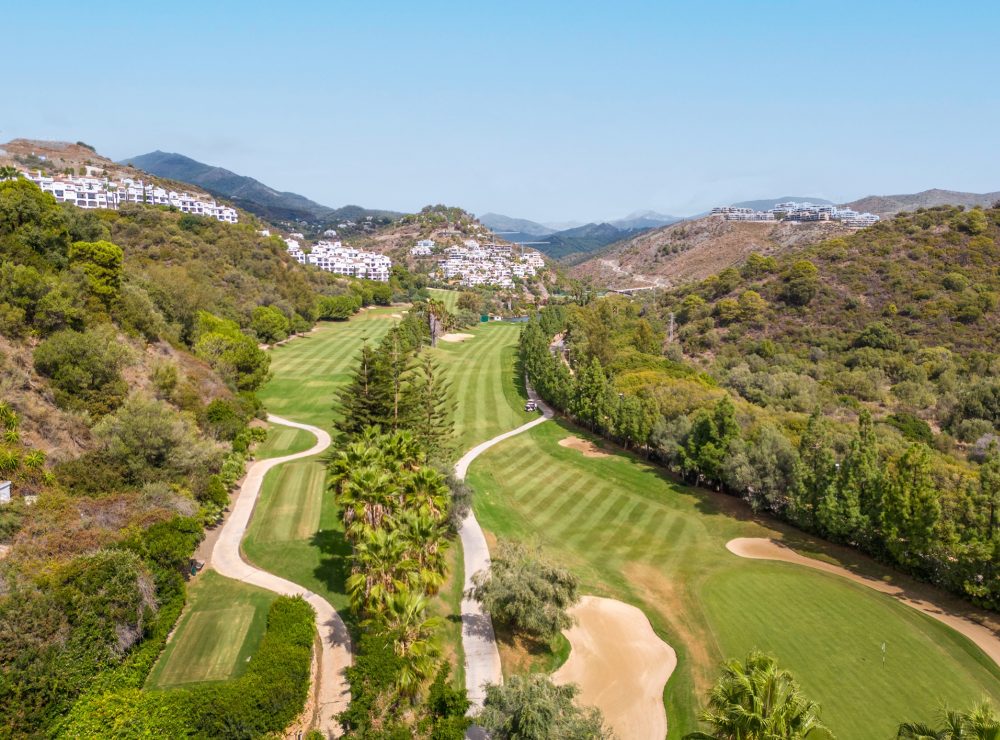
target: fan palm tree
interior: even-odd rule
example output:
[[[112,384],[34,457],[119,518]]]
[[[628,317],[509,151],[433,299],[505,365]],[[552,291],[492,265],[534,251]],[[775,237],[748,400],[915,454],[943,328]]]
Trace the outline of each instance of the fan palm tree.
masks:
[[[356,540],[364,534],[382,528],[384,522],[398,506],[399,490],[393,477],[378,467],[371,466],[355,471],[342,488],[337,501],[343,510],[343,519],[350,537]]]
[[[1000,740],[1000,720],[993,711],[989,700],[983,700],[970,711],[964,712],[953,710],[943,710],[942,715],[942,726],[937,728],[923,723],[908,722],[900,725],[897,732],[897,738],[901,740]]]
[[[412,580],[425,594],[432,595],[436,593],[444,582],[447,567],[445,557],[448,547],[447,526],[444,521],[433,518],[426,513],[407,510],[401,515],[396,523],[396,530],[406,544],[407,556],[416,566],[412,574]]]
[[[404,506],[407,510],[416,511],[426,514],[438,520],[442,520],[446,518],[450,501],[450,491],[444,478],[439,472],[429,467],[422,467],[407,478],[403,484],[402,489]]]
[[[396,654],[403,659],[403,666],[397,678],[397,687],[403,695],[413,696],[421,686],[435,671],[435,659],[439,652],[435,637],[444,621],[438,616],[426,616],[428,600],[419,593],[404,588],[387,601],[385,610],[377,618],[366,621],[365,626],[375,626],[391,636]]]
[[[11,180],[17,179],[20,175],[19,169],[12,166],[4,166],[0,168],[0,181]]]
[[[355,545],[353,571],[345,583],[354,609],[360,613],[375,615],[383,614],[392,596],[406,587],[406,583],[415,565],[406,555],[406,542],[395,532],[376,529]]]
[[[710,693],[708,705],[700,714],[700,719],[711,728],[709,732],[695,732],[684,737],[699,740],[801,740],[810,736],[814,731],[827,730],[818,719],[819,706],[805,697],[794,679],[787,671],[779,669],[775,659],[758,651],[751,651],[744,662],[733,660],[724,664],[723,674]]]

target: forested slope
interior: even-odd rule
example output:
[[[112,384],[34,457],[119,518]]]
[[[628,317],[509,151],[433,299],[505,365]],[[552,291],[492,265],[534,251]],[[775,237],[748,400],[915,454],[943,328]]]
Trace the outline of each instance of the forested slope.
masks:
[[[540,392],[587,426],[655,456],[690,481],[727,490],[806,529],[849,544],[990,608],[1000,608],[1000,375],[998,299],[1000,295],[1000,210],[942,207],[900,215],[873,228],[771,257],[753,255],[741,266],[641,303],[614,296],[587,305],[549,308],[524,336],[521,355]],[[549,338],[563,332],[563,360],[548,351]]]
[[[52,735],[79,696],[85,696],[65,736],[115,720],[117,708],[141,703],[151,736],[208,733],[223,725],[252,727],[255,735],[277,730],[301,708],[308,676],[309,636],[293,651],[281,631],[268,633],[275,644],[274,663],[261,662],[258,669],[283,672],[289,682],[277,705],[248,679],[238,691],[221,690],[179,700],[136,694],[184,602],[184,571],[205,527],[217,521],[260,433],[249,424],[262,411],[254,393],[268,375],[269,355],[258,346],[309,328],[319,316],[345,308],[347,314],[376,298],[388,304],[398,284],[376,286],[307,269],[288,259],[279,240],[260,237],[251,218],[237,226],[141,204],[116,211],[84,211],[60,204],[25,179],[0,180],[0,476],[12,482],[12,500],[0,509],[0,737]],[[311,632],[311,615],[290,617]]]

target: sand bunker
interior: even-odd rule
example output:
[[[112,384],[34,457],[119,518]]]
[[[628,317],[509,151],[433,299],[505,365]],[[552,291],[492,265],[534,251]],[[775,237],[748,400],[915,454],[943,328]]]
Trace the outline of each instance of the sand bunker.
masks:
[[[914,582],[903,586],[855,573],[843,567],[804,556],[777,541],[764,538],[737,538],[728,542],[726,546],[729,551],[744,558],[774,560],[797,564],[841,576],[850,580],[891,596],[947,625],[972,641],[986,653],[993,661],[1000,665],[1000,624],[995,617],[966,606],[962,603],[937,594],[930,588]]]
[[[640,609],[620,601],[586,595],[571,611],[578,623],[564,633],[573,647],[569,659],[552,677],[557,684],[576,683],[582,688],[577,700],[583,705],[593,705],[599,707],[618,738],[632,740],[663,740],[667,731],[667,720],[663,702],[663,688],[677,664],[676,652],[655,634],[648,619]]]
[[[609,457],[608,453],[601,451],[593,442],[574,436],[561,439],[558,443],[561,446],[581,452],[584,456],[597,458],[604,457]]]
[[[403,318],[402,314],[398,313],[392,313],[390,318],[394,318],[399,319]]]
[[[447,342],[462,342],[469,339],[473,339],[474,335],[466,333],[447,333],[438,338],[441,340]]]

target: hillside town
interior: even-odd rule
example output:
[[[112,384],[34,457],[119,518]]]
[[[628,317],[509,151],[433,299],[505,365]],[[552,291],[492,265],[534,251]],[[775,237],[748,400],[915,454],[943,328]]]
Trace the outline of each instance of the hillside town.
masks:
[[[711,215],[721,215],[728,221],[771,222],[784,220],[802,222],[837,221],[846,227],[861,228],[871,226],[880,220],[880,216],[870,213],[860,213],[850,208],[843,208],[832,205],[815,204],[810,202],[798,202],[790,201],[777,204],[769,210],[758,210],[746,207],[730,206],[715,207],[711,211]]]
[[[532,277],[545,266],[543,257],[539,252],[507,244],[481,244],[477,239],[466,239],[461,246],[456,245],[445,247],[439,260],[437,274],[442,280],[454,282],[465,287],[488,285],[510,288],[514,286],[514,280]],[[436,245],[432,239],[419,240],[409,251],[412,256],[430,256],[435,253]]]
[[[219,204],[215,200],[183,191],[179,192],[165,189],[143,181],[130,178],[116,180],[91,174],[89,167],[87,176],[62,175],[55,177],[44,176],[41,171],[22,171],[23,176],[38,185],[42,191],[52,194],[58,202],[88,209],[107,209],[116,210],[124,203],[138,203],[174,207],[184,213],[214,218],[221,222],[236,223],[240,220],[237,211],[233,208]]]
[[[307,253],[296,237],[302,238],[302,234],[296,234],[284,239],[288,254],[301,264],[314,266],[326,271],[345,276],[384,282],[388,282],[393,262],[389,257],[378,253],[359,250],[343,244],[339,241],[332,242],[323,240],[319,241],[310,247]]]

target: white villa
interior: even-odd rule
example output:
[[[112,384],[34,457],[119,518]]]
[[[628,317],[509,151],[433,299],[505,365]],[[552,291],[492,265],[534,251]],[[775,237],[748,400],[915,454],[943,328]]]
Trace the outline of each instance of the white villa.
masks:
[[[236,210],[186,192],[167,191],[163,188],[128,178],[117,181],[107,178],[67,176],[47,177],[38,172],[24,172],[26,178],[38,185],[44,192],[51,193],[57,201],[89,209],[108,209],[117,210],[122,203],[146,203],[154,205],[172,206],[185,213],[211,217],[223,222],[237,223],[239,219]]]
[[[433,239],[422,239],[417,241],[415,245],[410,250],[410,254],[414,256],[430,256],[436,244]]]
[[[710,214],[723,216],[727,221],[756,221],[771,222],[779,220],[802,222],[837,221],[848,227],[861,228],[873,225],[880,220],[879,216],[869,213],[861,213],[849,208],[841,208],[831,205],[821,205],[808,202],[791,202],[777,203],[773,208],[766,211],[758,211],[748,207],[722,206],[713,208]]]
[[[344,245],[340,242],[319,241],[311,247],[309,252],[304,251],[300,243],[295,239],[290,237],[285,239],[288,254],[301,264],[313,265],[326,271],[341,275],[383,282],[388,282],[392,265],[391,259],[387,256],[372,252],[363,251]]]

